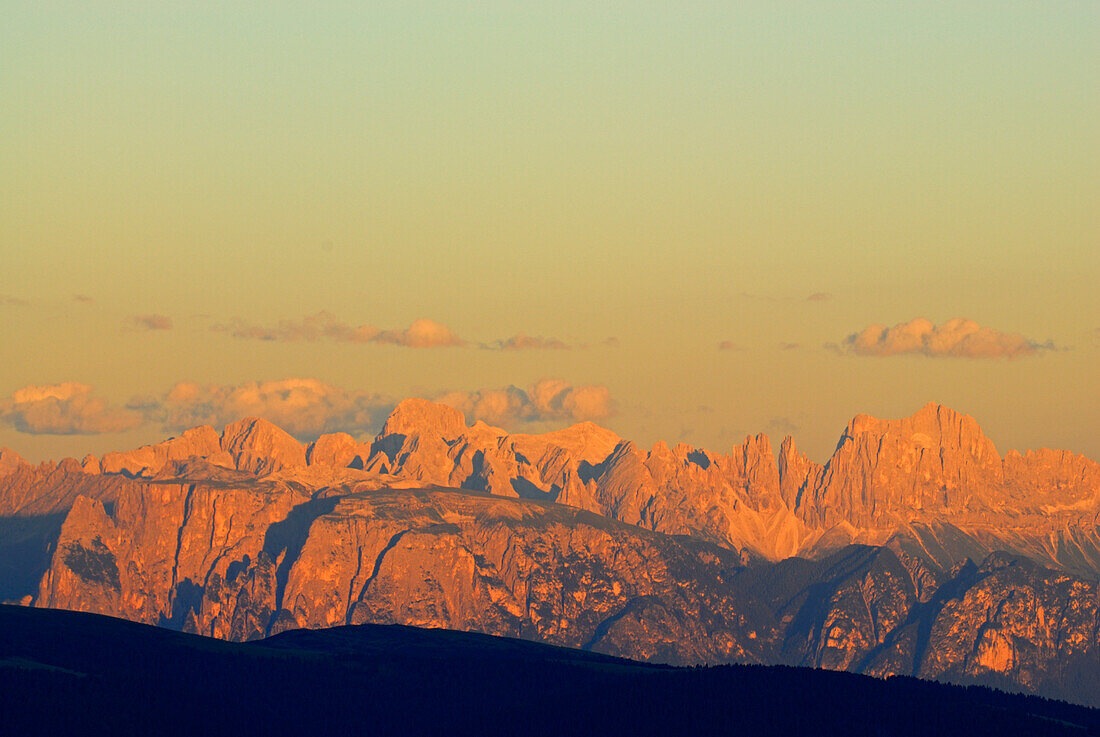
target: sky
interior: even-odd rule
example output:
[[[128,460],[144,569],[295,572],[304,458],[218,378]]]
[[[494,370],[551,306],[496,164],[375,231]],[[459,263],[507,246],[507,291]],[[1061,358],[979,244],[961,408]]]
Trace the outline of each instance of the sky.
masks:
[[[660,438],[726,453],[748,434],[790,435],[814,460],[825,461],[852,415],[907,416],[931,400],[975,416],[999,450],[1056,447],[1100,457],[1100,2],[449,2],[245,3],[17,2],[0,25],[0,427],[0,442],[33,461],[129,448],[176,434],[189,422],[223,424],[241,413],[266,415],[304,438],[340,428],[370,438],[395,402],[408,395],[440,399],[511,431],[544,431],[589,418],[646,447]]]

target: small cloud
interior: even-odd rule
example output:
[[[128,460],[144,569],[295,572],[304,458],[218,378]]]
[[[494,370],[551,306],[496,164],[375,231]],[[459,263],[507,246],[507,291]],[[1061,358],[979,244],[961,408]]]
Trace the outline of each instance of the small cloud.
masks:
[[[93,303],[94,299],[88,295],[80,294],[73,294],[73,301],[78,303],[89,304]]]
[[[26,386],[14,392],[9,399],[0,400],[0,420],[22,433],[63,435],[115,433],[131,429],[143,423],[142,414],[131,410],[111,407],[107,401],[93,395],[91,386],[73,382],[58,384]]]
[[[746,292],[741,292],[737,295],[744,299],[758,301],[773,302],[777,301],[775,297],[766,295],[762,295]]]
[[[808,296],[805,301],[819,302],[828,301],[833,299],[834,295],[828,292],[818,292]]]
[[[146,330],[169,330],[174,326],[171,318],[167,316],[155,314],[140,316],[135,316],[130,319],[130,323],[135,327]]]
[[[794,435],[800,429],[800,425],[795,422],[792,418],[784,416],[778,416],[770,419],[765,428],[766,434],[778,436]]]
[[[462,346],[465,342],[456,336],[449,328],[442,324],[429,319],[422,318],[414,321],[409,328],[405,329],[382,331],[372,341],[414,348],[424,348]]]
[[[322,311],[312,315],[308,315],[299,320],[283,320],[274,326],[261,326],[236,319],[227,324],[215,324],[210,328],[215,331],[229,333],[233,337],[241,339],[253,339],[269,341],[298,342],[314,342],[322,338],[347,342],[368,342],[380,333],[378,329],[371,326],[352,327],[340,321],[330,312]]]
[[[620,340],[614,336],[610,336],[601,341],[601,345],[605,347],[614,348],[620,347]]]
[[[1041,343],[1015,333],[1009,333],[982,326],[971,320],[960,318],[952,319],[937,326],[926,318],[917,318],[889,328],[881,325],[872,325],[848,337],[843,344],[846,352],[854,355],[883,357],[911,354],[935,357],[990,358],[1013,358],[1035,354],[1041,351],[1057,349],[1052,342]]]
[[[14,297],[7,295],[0,295],[0,306],[11,306],[24,307],[29,305],[29,302],[23,299]]]
[[[731,428],[725,425],[724,425],[719,429],[717,437],[724,442],[729,442],[731,441],[739,443],[749,434],[746,430],[739,428]]]
[[[236,338],[291,342],[313,342],[324,339],[340,342],[365,343],[382,343],[417,348],[457,346],[466,344],[449,329],[440,323],[427,319],[417,319],[406,329],[382,330],[370,325],[351,326],[339,320],[332,313],[322,311],[298,320],[282,320],[275,326],[262,326],[235,320],[228,324],[216,324],[210,329],[228,333]]]
[[[496,350],[569,350],[574,347],[556,338],[545,338],[538,336],[528,336],[521,333],[504,340],[484,346]]]
[[[802,348],[801,343],[791,342],[782,342],[778,344],[778,349],[785,351],[796,350]]]
[[[729,340],[724,340],[726,341],[721,341],[718,345],[718,350],[725,351],[741,351],[745,350],[744,347]]]

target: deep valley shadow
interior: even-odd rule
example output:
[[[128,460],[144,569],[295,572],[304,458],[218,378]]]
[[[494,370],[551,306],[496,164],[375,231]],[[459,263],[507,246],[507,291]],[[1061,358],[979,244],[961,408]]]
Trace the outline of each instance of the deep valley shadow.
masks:
[[[49,568],[66,513],[58,513],[49,515],[0,517],[0,602],[17,602],[28,596],[37,596],[40,580]]]

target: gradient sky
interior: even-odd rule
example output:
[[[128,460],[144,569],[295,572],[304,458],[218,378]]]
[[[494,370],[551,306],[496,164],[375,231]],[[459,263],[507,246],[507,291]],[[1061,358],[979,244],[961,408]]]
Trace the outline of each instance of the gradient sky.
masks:
[[[813,459],[826,459],[851,415],[903,416],[934,400],[975,416],[1000,450],[1047,446],[1100,455],[1100,2],[645,2],[65,3],[45,1],[8,4],[0,37],[0,398],[29,386],[78,381],[116,409],[137,397],[162,397],[180,380],[227,386],[297,377],[389,398],[529,386],[544,378],[608,387],[614,414],[598,421],[646,447],[658,438],[724,451],[750,433],[792,434]],[[958,317],[1026,341],[1016,357],[963,357],[936,354],[861,355],[845,339],[869,326],[903,324],[919,317],[938,325]],[[259,340],[233,337],[232,326],[274,327],[326,309],[342,324],[398,330],[423,317],[440,322],[469,344],[463,347],[414,348],[380,342]],[[53,434],[20,431],[9,398],[0,409],[0,441],[32,460],[131,447],[172,434],[154,419],[121,433]],[[557,339],[573,349],[490,350],[480,347],[519,334]],[[545,429],[567,424],[562,417],[541,417],[510,429]]]

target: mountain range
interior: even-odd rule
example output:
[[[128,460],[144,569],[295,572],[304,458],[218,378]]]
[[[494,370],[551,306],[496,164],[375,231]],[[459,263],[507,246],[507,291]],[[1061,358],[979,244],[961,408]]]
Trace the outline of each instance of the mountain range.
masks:
[[[1080,455],[1045,449],[1001,456],[974,419],[932,403],[905,419],[853,418],[826,464],[811,462],[785,437],[776,452],[766,435],[750,437],[726,455],[660,442],[647,451],[590,422],[540,435],[515,434],[466,419],[454,408],[413,398],[399,404],[371,443],[337,432],[304,444],[264,419],[246,418],[223,428],[197,427],[162,443],[124,452],[30,465],[9,450],[0,450],[0,601],[91,612],[237,641],[257,640],[290,630],[392,622],[503,635],[662,664],[746,663],[803,665],[882,676],[901,675],[999,687],[1100,705],[1100,465]]]

